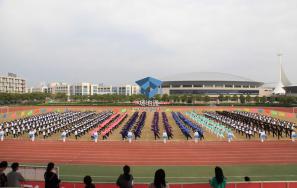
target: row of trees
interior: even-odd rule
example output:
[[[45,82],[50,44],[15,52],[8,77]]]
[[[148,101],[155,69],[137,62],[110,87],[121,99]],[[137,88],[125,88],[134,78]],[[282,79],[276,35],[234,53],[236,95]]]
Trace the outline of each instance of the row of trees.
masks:
[[[18,94],[0,93],[0,105],[17,104],[23,104],[59,102],[90,102],[113,103],[129,103],[134,101],[146,99],[144,95],[134,95],[130,96],[120,95],[113,94],[85,96],[71,96],[69,97],[64,94],[32,93]],[[156,95],[155,99],[159,101],[170,102],[180,104],[184,104],[207,103],[211,102],[218,103],[240,103],[242,104],[255,103],[290,104],[297,104],[297,97],[289,96],[283,96],[261,97],[257,96],[253,97],[249,95],[220,95],[216,98],[205,95],[169,95],[166,94],[162,95]]]

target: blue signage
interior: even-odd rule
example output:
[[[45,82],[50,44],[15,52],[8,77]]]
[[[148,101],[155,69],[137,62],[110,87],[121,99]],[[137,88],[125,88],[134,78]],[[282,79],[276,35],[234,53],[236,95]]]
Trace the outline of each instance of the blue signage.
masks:
[[[150,98],[154,97],[158,92],[158,87],[161,86],[162,82],[162,81],[159,80],[151,77],[146,77],[146,78],[136,81],[136,82],[140,87],[142,95],[143,93],[146,97]]]

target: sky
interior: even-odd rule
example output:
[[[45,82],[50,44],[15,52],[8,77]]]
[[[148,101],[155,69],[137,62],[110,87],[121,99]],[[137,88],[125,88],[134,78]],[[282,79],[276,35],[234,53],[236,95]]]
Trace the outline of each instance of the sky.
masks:
[[[13,72],[26,79],[29,86],[35,86],[43,82],[51,82],[55,81],[73,83],[81,82],[102,83],[106,85],[132,84],[137,80],[147,76],[161,78],[180,73],[195,72],[218,72],[229,73],[268,83],[278,81],[279,66],[277,54],[281,52],[283,56],[283,65],[289,79],[292,83],[297,83],[297,0],[291,0],[156,0],[0,0],[0,75],[5,75],[9,72]]]

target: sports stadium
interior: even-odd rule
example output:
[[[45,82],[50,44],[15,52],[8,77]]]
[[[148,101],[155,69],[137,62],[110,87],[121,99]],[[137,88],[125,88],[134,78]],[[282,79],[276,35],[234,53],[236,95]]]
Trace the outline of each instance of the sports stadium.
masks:
[[[235,75],[223,73],[211,72],[195,72],[193,73],[187,73],[174,75],[167,77],[162,80],[164,80],[161,87],[162,89],[162,94],[174,95],[175,94],[196,94],[207,95],[215,97],[221,94],[226,95],[250,95],[252,96],[261,95],[261,86],[265,83],[254,81],[250,79]]]

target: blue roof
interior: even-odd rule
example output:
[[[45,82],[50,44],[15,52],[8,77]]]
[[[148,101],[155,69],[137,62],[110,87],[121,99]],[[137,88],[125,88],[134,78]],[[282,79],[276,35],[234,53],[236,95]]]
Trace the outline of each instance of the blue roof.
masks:
[[[144,78],[140,80],[136,81],[136,83],[140,86],[141,90],[141,93],[145,95],[149,98],[151,98],[157,94],[158,92],[158,88],[162,83],[163,82],[159,80],[151,77],[148,77]]]

